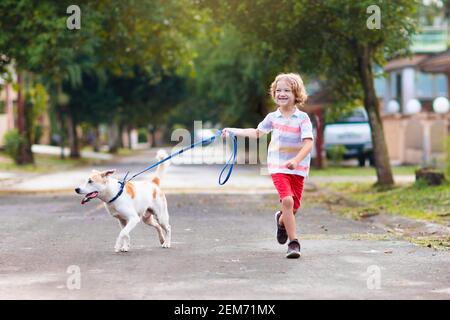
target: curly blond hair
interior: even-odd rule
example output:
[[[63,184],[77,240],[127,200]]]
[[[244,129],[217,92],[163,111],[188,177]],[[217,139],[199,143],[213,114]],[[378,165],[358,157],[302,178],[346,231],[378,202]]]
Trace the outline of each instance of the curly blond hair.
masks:
[[[301,107],[304,105],[308,97],[306,91],[303,81],[299,74],[293,73],[284,73],[277,75],[275,79],[272,83],[270,87],[270,94],[275,101],[275,95],[277,83],[282,80],[287,81],[291,87],[293,93],[295,97],[295,104]]]

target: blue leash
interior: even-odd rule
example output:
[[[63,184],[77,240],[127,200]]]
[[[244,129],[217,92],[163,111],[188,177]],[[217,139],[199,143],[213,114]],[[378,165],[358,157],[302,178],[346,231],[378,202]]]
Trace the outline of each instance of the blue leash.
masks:
[[[137,173],[127,180],[129,173],[128,171],[123,179],[117,183],[121,184],[120,185],[120,191],[107,203],[111,203],[122,195],[125,184],[141,174],[150,170],[156,167],[174,157],[201,144],[204,146],[211,144],[217,138],[222,134],[222,130],[218,130],[217,134],[214,136],[193,144],[174,153],[152,165]],[[222,169],[219,176],[219,184],[223,185],[227,182],[231,175],[234,165],[236,161],[237,153],[237,137],[233,133],[229,132],[232,139],[233,145],[233,151],[230,157]],[[228,167],[228,172],[224,180],[222,181],[223,174]]]

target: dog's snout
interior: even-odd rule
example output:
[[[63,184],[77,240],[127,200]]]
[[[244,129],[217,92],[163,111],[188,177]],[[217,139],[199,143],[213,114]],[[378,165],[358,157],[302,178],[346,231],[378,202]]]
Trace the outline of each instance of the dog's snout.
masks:
[[[81,189],[80,188],[76,188],[75,191],[75,192],[79,194],[81,191]]]

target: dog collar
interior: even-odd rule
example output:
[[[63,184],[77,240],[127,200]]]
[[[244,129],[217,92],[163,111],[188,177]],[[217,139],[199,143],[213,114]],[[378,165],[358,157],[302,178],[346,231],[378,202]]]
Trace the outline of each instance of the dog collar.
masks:
[[[120,197],[123,192],[125,184],[126,184],[126,179],[129,173],[128,171],[122,181],[118,181],[118,182],[120,186],[118,193],[109,201],[108,202],[108,203],[112,203],[113,202],[118,198]]]
[[[108,202],[108,203],[112,203],[113,202],[118,198],[120,197],[123,192],[124,187],[125,183],[126,182],[120,181],[117,182],[120,184],[120,188],[118,193],[109,201]]]

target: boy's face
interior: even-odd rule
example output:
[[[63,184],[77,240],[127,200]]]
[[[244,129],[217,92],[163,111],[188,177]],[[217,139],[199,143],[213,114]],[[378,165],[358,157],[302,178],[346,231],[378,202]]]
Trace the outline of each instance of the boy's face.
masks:
[[[277,84],[275,92],[275,101],[278,106],[283,107],[290,107],[295,105],[295,96],[291,88],[291,86],[288,82],[284,80],[280,80]]]

